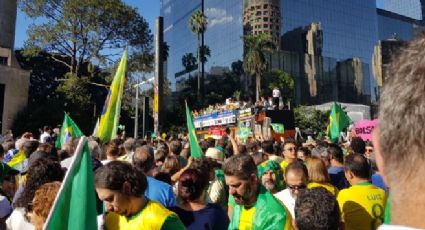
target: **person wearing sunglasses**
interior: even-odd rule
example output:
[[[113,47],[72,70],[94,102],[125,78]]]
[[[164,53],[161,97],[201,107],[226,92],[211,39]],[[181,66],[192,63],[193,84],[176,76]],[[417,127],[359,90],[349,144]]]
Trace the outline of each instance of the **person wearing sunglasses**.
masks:
[[[275,194],[275,197],[281,201],[284,204],[291,214],[292,218],[295,219],[294,209],[295,207],[295,202],[299,192],[307,188],[308,178],[308,172],[306,166],[301,162],[296,161],[296,162],[291,163],[286,167],[285,174],[285,180],[287,188]]]
[[[285,172],[285,169],[290,163],[298,161],[297,160],[297,147],[296,143],[294,139],[287,139],[283,142],[282,147],[282,148],[284,159],[280,164],[281,168],[282,168],[282,172]]]

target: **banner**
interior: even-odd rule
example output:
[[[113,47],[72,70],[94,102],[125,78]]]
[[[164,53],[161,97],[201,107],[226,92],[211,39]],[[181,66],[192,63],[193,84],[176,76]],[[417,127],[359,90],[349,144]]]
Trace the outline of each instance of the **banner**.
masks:
[[[374,128],[378,125],[378,120],[376,119],[374,120],[361,120],[355,123],[354,129],[355,133],[356,136],[361,138],[366,141],[368,140],[371,141],[372,139],[372,132]]]

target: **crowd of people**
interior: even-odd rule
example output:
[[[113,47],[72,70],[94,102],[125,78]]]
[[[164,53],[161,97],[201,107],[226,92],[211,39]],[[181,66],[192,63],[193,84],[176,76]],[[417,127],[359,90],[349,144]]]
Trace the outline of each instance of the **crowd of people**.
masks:
[[[209,106],[203,109],[197,110],[192,111],[192,116],[197,117],[214,113],[218,113],[230,110],[240,109],[255,108],[256,112],[263,110],[281,110],[285,108],[284,102],[283,102],[281,97],[280,90],[274,87],[273,91],[273,95],[269,97],[261,96],[259,100],[254,103],[250,100],[246,101],[242,100],[236,100],[233,98],[227,98],[224,104],[217,103],[213,105],[209,105]]]
[[[188,136],[183,135],[168,139],[137,139],[129,138],[115,139],[104,145],[100,144],[95,138],[90,138],[88,144],[91,154],[95,185],[98,198],[98,222],[101,229],[293,229],[295,225],[300,229],[340,229],[341,225],[348,229],[374,229],[383,223],[383,215],[387,198],[387,189],[374,163],[373,144],[354,137],[348,150],[337,145],[320,141],[300,143],[288,137],[283,143],[272,140],[261,140],[251,139],[240,145],[231,133],[221,140],[208,139],[198,142],[206,157],[195,159],[190,156]],[[52,129],[47,128],[37,141],[28,132],[16,141],[6,140],[0,149],[3,157],[3,183],[0,210],[3,227],[9,229],[42,229],[65,172],[69,168],[79,139],[71,139],[59,149],[55,149]],[[9,166],[10,160],[21,151],[25,154],[25,160],[17,165]]]
[[[348,146],[320,141],[301,143],[287,137],[284,141],[250,139],[244,144],[239,144],[232,133],[218,140],[209,139],[198,141],[205,156],[194,159],[191,155],[188,137],[184,135],[166,140],[160,139],[147,139],[120,138],[101,145],[96,138],[90,138],[88,144],[91,156],[97,199],[99,229],[218,229],[240,230],[274,229],[322,230],[341,229],[378,229],[382,230],[401,229],[425,229],[422,209],[425,205],[425,196],[422,192],[425,184],[421,175],[425,170],[424,144],[425,132],[421,125],[425,120],[424,97],[425,77],[425,35],[408,45],[390,67],[380,100],[379,125],[373,132],[373,142],[367,142],[357,137],[350,138]],[[59,149],[55,148],[53,131],[47,127],[37,141],[29,132],[16,139],[4,138],[0,148],[1,180],[0,201],[0,229],[42,229],[64,176],[76,150],[78,139],[72,138]]]

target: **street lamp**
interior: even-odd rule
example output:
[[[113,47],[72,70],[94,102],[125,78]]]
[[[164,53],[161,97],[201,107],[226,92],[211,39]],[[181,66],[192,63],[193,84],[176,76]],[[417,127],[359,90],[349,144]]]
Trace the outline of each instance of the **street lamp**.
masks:
[[[154,80],[154,78],[153,77],[149,79],[136,84],[132,85],[132,87],[136,88],[136,96],[135,115],[134,132],[134,139],[137,139],[138,127],[138,108],[139,94],[139,90],[140,86]],[[145,127],[145,107],[144,105],[143,112],[143,120],[142,125],[143,123],[143,129],[142,134],[144,137]]]

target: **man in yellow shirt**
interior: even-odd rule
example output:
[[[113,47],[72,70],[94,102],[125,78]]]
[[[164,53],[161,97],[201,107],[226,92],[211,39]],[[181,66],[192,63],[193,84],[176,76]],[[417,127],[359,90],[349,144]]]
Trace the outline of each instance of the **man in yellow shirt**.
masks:
[[[105,220],[105,229],[118,230],[122,229],[129,230],[137,230],[141,229],[152,230],[175,230],[186,229],[181,221],[176,214],[163,207],[160,203],[148,199],[144,196],[144,192],[147,186],[147,180],[143,173],[133,168],[129,163],[121,161],[113,161],[102,167],[97,170],[95,176],[95,183],[96,191],[100,199],[104,202],[107,213]]]
[[[228,230],[275,230],[280,229],[285,230],[292,229],[292,222],[290,214],[282,204],[266,189],[261,185],[260,180],[257,174],[257,168],[251,156],[247,155],[234,155],[225,161],[223,167],[226,183],[229,187],[229,193],[234,199],[234,204],[231,221]]]
[[[369,182],[370,174],[370,167],[365,157],[361,154],[355,154],[355,153],[347,156],[344,163],[345,175],[348,181],[351,185],[351,187],[340,191],[337,198],[340,208],[342,221],[344,224],[346,230],[352,230],[377,229],[377,227],[383,223],[385,206],[387,197],[386,196],[385,191],[373,185]]]
[[[286,166],[293,162],[297,161],[297,148],[295,140],[291,139],[288,139],[283,142],[282,147],[284,158],[284,159],[280,164],[283,173],[285,173]]]

